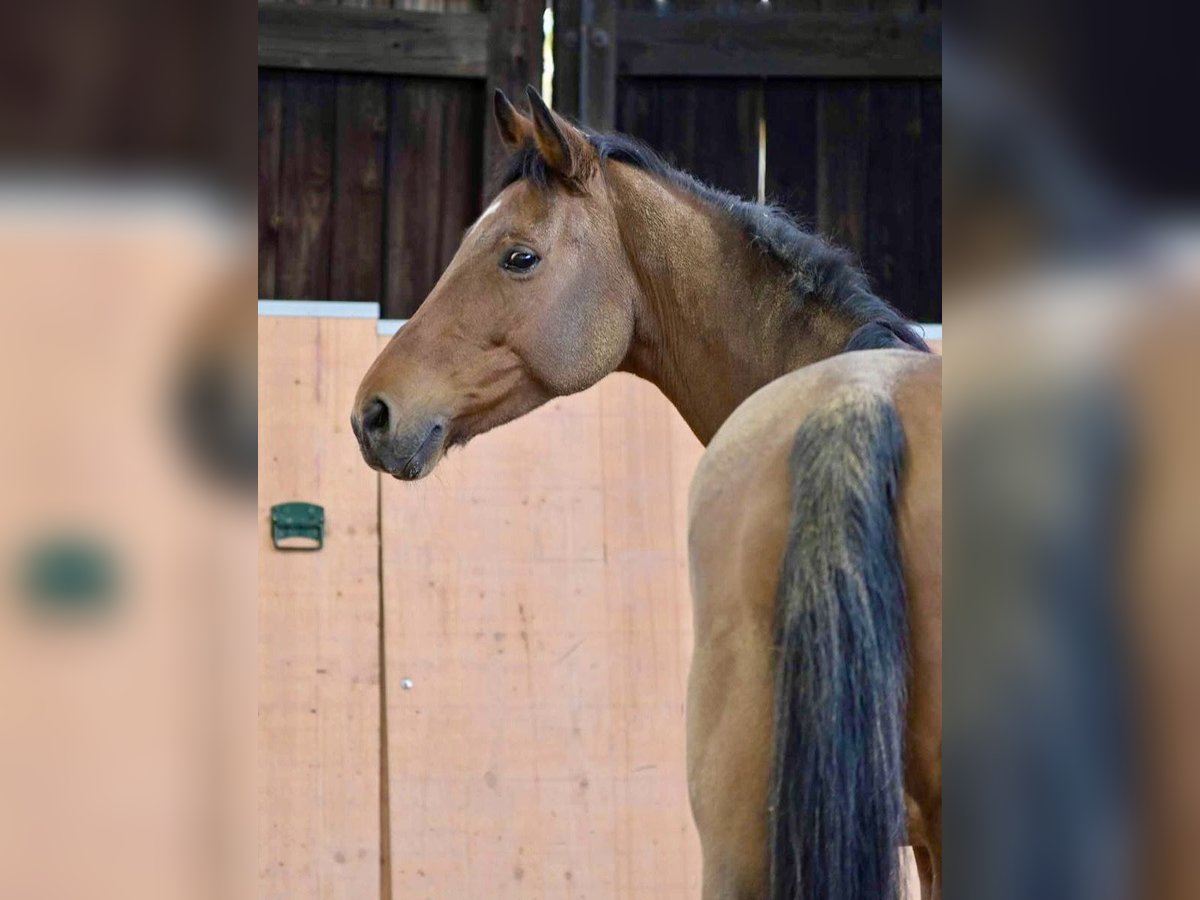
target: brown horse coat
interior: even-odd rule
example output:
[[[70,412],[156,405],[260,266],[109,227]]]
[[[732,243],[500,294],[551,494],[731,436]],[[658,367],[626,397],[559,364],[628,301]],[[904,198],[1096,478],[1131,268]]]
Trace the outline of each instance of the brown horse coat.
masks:
[[[873,294],[850,258],[773,211],[708,189],[623,137],[586,134],[551,112],[531,88],[529,118],[497,94],[496,121],[512,154],[505,187],[472,228],[430,296],[366,373],[351,420],[368,464],[406,480],[427,476],[447,450],[561,395],[582,390],[618,368],[658,384],[708,448],[697,476],[691,502],[691,554],[698,632],[688,711],[690,789],[704,852],[704,900],[741,898],[875,900],[896,892],[895,847],[905,836],[916,845],[927,893],[940,864],[940,361],[922,352],[925,344],[899,315]],[[851,636],[841,649],[814,631],[794,589],[807,575],[794,552],[824,545],[803,538],[809,527],[852,548],[831,562],[851,594],[807,597],[819,615],[833,621],[850,609]],[[850,684],[848,715],[792,702],[814,684],[776,680],[848,649],[855,672],[880,670],[881,678]],[[850,507],[798,522],[814,474],[798,454],[803,438],[819,457],[823,439],[847,449],[831,474],[870,529],[859,529]],[[844,735],[833,729],[829,771],[799,767],[781,747],[809,747],[792,725],[854,720]],[[810,796],[837,817],[837,841],[823,835],[806,804],[768,799],[768,783],[778,796]],[[845,679],[827,667],[816,689]],[[779,636],[791,641],[786,655],[775,645]]]

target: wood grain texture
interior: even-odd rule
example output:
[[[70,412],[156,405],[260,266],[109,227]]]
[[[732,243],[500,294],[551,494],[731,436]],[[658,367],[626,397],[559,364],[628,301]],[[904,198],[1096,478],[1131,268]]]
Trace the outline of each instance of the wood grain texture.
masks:
[[[484,77],[487,73],[489,20],[486,14],[471,12],[434,12],[401,9],[389,10],[271,4],[258,6],[258,65],[294,69],[451,77]]]
[[[393,896],[523,898],[561,897],[692,898],[698,894],[699,856],[688,807],[684,766],[683,702],[691,635],[684,545],[685,488],[701,447],[655,389],[628,376],[615,376],[583,394],[560,400],[457,451],[431,478],[414,485],[384,481],[382,507]]]
[[[918,283],[918,306],[909,313],[923,322],[940,322],[942,317],[942,90],[939,82],[922,82],[920,92],[921,136],[921,148],[919,156],[917,198],[919,217],[917,224],[919,272]]]
[[[459,244],[464,231],[478,214],[481,178],[478,135],[483,125],[484,105],[479,82],[425,79],[395,81],[390,85],[387,154],[388,188],[383,316],[403,319],[412,315],[430,291]]]
[[[337,82],[336,151],[329,297],[348,301],[379,301],[382,292],[384,195],[386,186],[385,158],[387,131],[387,80],[378,76],[342,75]]]
[[[844,81],[821,84],[818,109],[818,138],[820,146],[818,169],[818,227],[821,233],[855,252],[861,257],[866,245],[866,182],[869,103],[869,86],[866,81]]]
[[[438,216],[431,229],[437,240],[438,277],[449,264],[461,243],[464,233],[482,211],[481,200],[483,185],[483,144],[480,134],[491,126],[490,107],[485,101],[483,84],[476,81],[450,81],[441,90],[443,125],[443,142],[441,156],[443,174]]]
[[[615,127],[617,28],[617,5],[615,0],[588,0],[591,16],[587,23],[583,21],[585,4],[580,0],[559,0],[555,5],[554,85],[554,110],[598,131],[610,131]]]
[[[283,77],[284,130],[281,172],[276,296],[287,299],[327,298],[329,286],[334,121],[336,105],[336,83],[333,75],[288,73]]]
[[[740,196],[753,198],[757,194],[760,82],[749,79],[641,79],[623,78],[618,83],[618,130],[643,140],[670,161],[706,182]]]
[[[486,94],[489,104],[494,90],[501,89],[515,102],[520,103],[527,85],[541,85],[544,0],[493,0],[490,6],[487,49]],[[482,134],[483,146],[484,185],[486,190],[505,154],[489,115]]]
[[[924,224],[918,194],[918,183],[923,145],[919,81],[894,80],[871,84],[865,195],[866,222],[863,261],[877,294],[919,321],[929,321],[929,298],[921,281],[920,232]]]
[[[651,0],[599,4],[601,26],[613,21],[606,46],[592,46],[587,120],[606,129],[615,97],[615,127],[641,137],[675,163],[717,186],[751,199],[758,194],[758,121],[761,114],[767,135],[766,196],[858,253],[881,294],[912,318],[940,320],[940,11],[931,0],[773,0],[769,8],[747,0],[688,0],[663,11]],[[387,140],[376,143],[346,117],[363,112],[346,87],[355,75],[259,71],[260,296],[382,300],[386,316],[410,316],[431,288],[488,192],[500,154],[487,110],[488,89],[499,86],[515,97],[540,79],[542,6],[534,0],[490,3],[490,12],[472,12],[487,62],[475,77],[438,80],[388,76],[389,107],[407,94],[411,119],[388,126]],[[560,0],[557,38],[556,107],[578,116],[579,0]],[[390,27],[418,41],[421,29],[450,27],[452,18],[432,11],[478,9],[476,0],[394,0]],[[272,4],[265,16],[350,15],[362,27],[377,10]],[[388,144],[378,200],[367,188],[377,143]],[[643,59],[623,78],[612,75],[618,57]],[[387,7],[387,0],[342,0],[341,7]],[[311,108],[320,92],[336,99],[332,112]],[[324,53],[327,41],[310,30],[311,53]],[[326,196],[325,168],[334,184]],[[898,82],[895,75],[928,76]]]
[[[260,297],[276,297],[276,271],[278,255],[278,233],[282,218],[280,203],[280,172],[283,135],[283,82],[282,73],[270,70],[259,70],[258,126],[258,289]]]
[[[816,227],[818,213],[817,184],[819,152],[817,118],[819,98],[818,82],[811,80],[769,80],[764,87],[764,109],[766,140],[766,199],[783,206],[808,228]]]
[[[756,3],[748,9],[660,14],[656,11],[621,11],[617,18],[618,33],[617,72],[626,76],[772,77],[937,77],[941,68],[941,22],[938,14],[915,15],[886,12],[840,13],[775,11]]]
[[[378,477],[363,465],[349,428],[348,414],[360,376],[376,353],[375,323],[370,320],[259,318],[259,470],[258,753],[259,845],[258,896],[264,900],[356,900],[380,897],[380,762],[381,754],[378,533],[377,524]],[[326,515],[325,548],[318,552],[278,552],[270,544],[269,506],[293,499],[323,504]]]

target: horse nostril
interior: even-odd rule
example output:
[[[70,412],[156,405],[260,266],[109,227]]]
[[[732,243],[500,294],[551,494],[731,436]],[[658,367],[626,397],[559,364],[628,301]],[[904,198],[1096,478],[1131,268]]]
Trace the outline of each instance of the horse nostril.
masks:
[[[362,418],[362,426],[365,434],[372,434],[384,432],[388,428],[389,418],[389,411],[387,405],[380,398],[375,398],[365,407]]]

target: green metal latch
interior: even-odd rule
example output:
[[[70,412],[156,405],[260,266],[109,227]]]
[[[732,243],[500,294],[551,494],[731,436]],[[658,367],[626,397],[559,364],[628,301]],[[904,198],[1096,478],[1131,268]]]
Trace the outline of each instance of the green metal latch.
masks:
[[[26,594],[40,612],[57,614],[107,613],[115,606],[120,580],[117,564],[110,547],[103,541],[88,535],[67,533],[44,538],[31,548],[23,564],[23,581]]]
[[[298,501],[276,504],[271,509],[272,540],[275,547],[281,550],[319,550],[323,547],[324,525],[324,509],[319,505]]]

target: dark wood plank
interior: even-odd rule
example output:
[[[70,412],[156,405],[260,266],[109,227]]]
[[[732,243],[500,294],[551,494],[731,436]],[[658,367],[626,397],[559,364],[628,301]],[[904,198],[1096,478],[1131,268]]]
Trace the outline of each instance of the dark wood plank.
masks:
[[[667,5],[671,15],[701,11],[727,13],[734,15],[742,15],[762,11],[762,0],[667,0]],[[651,0],[649,7],[661,15],[663,10],[655,0]]]
[[[402,9],[441,12],[464,12],[477,11],[486,12],[489,6],[488,0],[373,0],[374,5]]]
[[[819,157],[817,195],[818,229],[836,242],[853,250],[861,256],[865,248],[865,201],[867,158],[867,131],[869,104],[868,84],[864,80],[824,83],[819,87],[818,120]]]
[[[556,111],[576,121],[580,121],[580,102],[578,86],[580,57],[580,41],[579,30],[582,0],[552,0],[554,16],[553,55],[554,68],[553,77],[553,106]]]
[[[382,315],[392,318],[408,318],[423,300],[436,280],[440,266],[437,232],[438,198],[442,188],[443,163],[440,156],[445,118],[438,81],[397,79],[390,84],[388,122],[388,173],[385,284]]]
[[[942,98],[940,82],[924,82],[920,90],[921,134],[917,186],[917,200],[919,211],[917,223],[917,251],[919,267],[918,294],[914,302],[913,316],[923,322],[942,322]]]
[[[782,205],[807,227],[815,228],[818,220],[817,191],[818,169],[817,117],[819,90],[816,82],[810,80],[768,81],[764,88],[764,108],[766,139],[766,199]]]
[[[803,11],[812,12],[816,12],[822,10],[822,5],[821,0],[771,0],[770,6],[773,12]]]
[[[438,235],[438,275],[448,265],[457,250],[465,231],[481,212],[483,129],[491,127],[490,104],[485,103],[483,83],[460,80],[443,84],[441,91],[444,122],[442,188],[439,198],[440,208],[437,221]]]
[[[491,97],[493,91],[499,88],[521,107],[526,85],[541,86],[544,0],[491,0],[487,46],[487,97]],[[484,129],[484,146],[485,186],[490,184],[492,175],[504,154],[494,125],[490,121]]]
[[[278,255],[278,234],[281,221],[280,196],[280,173],[283,121],[283,76],[281,72],[270,70],[259,70],[258,115],[258,291],[260,299],[276,297],[276,271]]]
[[[874,82],[870,87],[870,123],[869,127],[864,264],[878,294],[909,316],[915,315],[921,292],[917,233],[920,226],[917,198],[917,183],[921,152],[920,83],[904,81]]]
[[[260,66],[285,68],[437,76],[482,77],[488,73],[489,15],[481,13],[436,13],[420,11],[319,7],[274,4],[258,6],[258,58]]]
[[[757,193],[759,132],[758,128],[762,88],[757,81],[746,79],[699,81],[688,79],[621,79],[618,88],[618,129],[645,141],[676,165],[708,183],[746,198],[754,198]]]
[[[558,0],[555,4],[555,37],[554,106],[557,111],[597,130],[607,131],[615,128],[617,35],[616,28],[617,3],[612,0]],[[586,9],[591,11],[588,23],[581,21]]]
[[[281,189],[276,296],[285,299],[324,299],[328,297],[329,278],[334,120],[336,105],[336,81],[333,75],[289,72],[283,77],[283,149],[281,163]]]
[[[388,318],[408,318],[422,303],[457,249],[463,233],[478,214],[481,190],[481,134],[490,105],[484,102],[482,83],[461,80],[394,80],[390,89],[387,165],[389,171],[383,313]]]
[[[329,294],[333,300],[379,301],[382,286],[383,210],[387,124],[387,90],[385,77],[346,74],[338,77],[336,123],[336,154],[330,284]]]
[[[931,77],[941,73],[941,17],[935,13],[913,15],[884,12],[779,12],[756,8],[741,12],[703,12],[662,15],[627,9],[618,13],[618,73],[633,76],[820,77]]]

